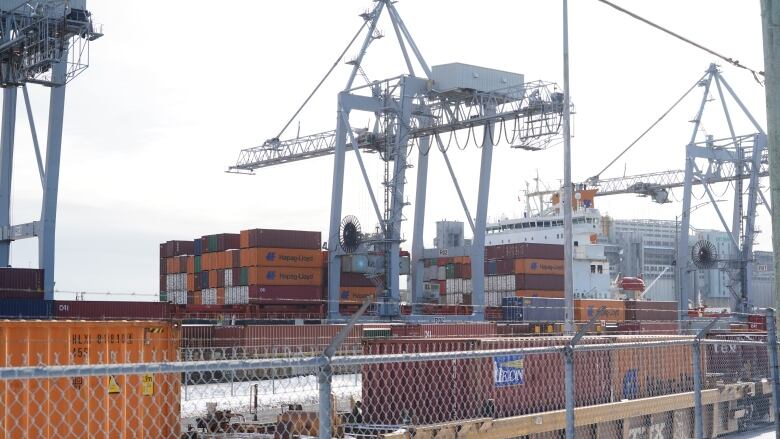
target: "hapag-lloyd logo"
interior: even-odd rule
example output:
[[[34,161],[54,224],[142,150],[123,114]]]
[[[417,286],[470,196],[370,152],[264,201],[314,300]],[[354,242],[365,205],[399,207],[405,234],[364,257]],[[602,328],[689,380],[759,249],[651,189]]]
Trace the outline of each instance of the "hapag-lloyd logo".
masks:
[[[274,270],[268,270],[265,276],[267,280],[273,280],[277,279],[285,281],[314,281],[314,274],[295,272],[278,272]]]
[[[497,387],[503,387],[507,386],[520,385],[524,384],[524,360],[523,355],[510,355],[506,356],[498,356],[493,358],[494,368],[494,385]]]
[[[279,254],[278,259],[281,261],[291,263],[310,263],[314,261],[314,257],[306,255],[301,255]],[[274,261],[277,259],[277,253],[272,251],[266,253],[265,259],[270,262]]]

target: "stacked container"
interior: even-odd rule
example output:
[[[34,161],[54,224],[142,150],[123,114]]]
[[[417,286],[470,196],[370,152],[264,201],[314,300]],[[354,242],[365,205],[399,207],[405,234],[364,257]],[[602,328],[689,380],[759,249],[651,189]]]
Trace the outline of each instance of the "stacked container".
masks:
[[[520,243],[485,247],[484,278],[485,305],[489,307],[499,307],[503,299],[514,297],[530,297],[563,298],[563,246],[552,244]],[[474,289],[471,279],[471,262],[468,256],[430,259],[424,261],[424,288],[430,298],[438,290],[440,304],[472,304],[471,295]]]
[[[253,303],[267,304],[317,302],[322,301],[322,253],[320,249],[320,232],[265,229],[243,230],[240,234],[225,233],[205,236],[191,241],[170,241],[160,245],[161,267],[160,300],[183,305],[239,305]]]

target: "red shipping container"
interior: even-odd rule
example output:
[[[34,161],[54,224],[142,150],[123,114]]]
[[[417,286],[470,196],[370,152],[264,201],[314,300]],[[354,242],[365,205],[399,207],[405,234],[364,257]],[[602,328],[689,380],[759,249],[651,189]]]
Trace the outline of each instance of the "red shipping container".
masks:
[[[164,275],[167,274],[167,259],[163,258],[161,258],[160,261],[160,275]]]
[[[2,290],[0,293],[0,300],[9,299],[16,299],[39,300],[44,300],[44,291],[18,290]]]
[[[497,266],[496,275],[508,275],[514,273],[514,260],[510,259],[500,260],[496,261],[496,268]]]
[[[58,300],[54,302],[53,311],[55,318],[61,319],[84,320],[158,320],[171,318],[170,309],[168,303],[158,302],[137,302],[89,301],[62,301]]]
[[[374,283],[368,278],[362,274],[358,273],[340,273],[340,282],[341,286],[352,287],[370,286],[374,286]],[[327,270],[324,271],[327,273]]]
[[[18,290],[39,291],[43,291],[43,282],[44,272],[40,269],[14,268],[0,268],[0,291],[5,290]]]
[[[160,245],[160,258],[166,258],[173,257],[183,255],[190,255],[194,254],[194,245],[193,241],[168,241]]]
[[[516,274],[516,284],[515,286],[517,290],[564,290],[564,277],[555,275],[536,275]]]
[[[258,303],[263,304],[279,302],[279,303],[292,302],[309,302],[322,303],[324,299],[323,296],[323,288],[320,286],[285,286],[273,285],[269,286],[259,285],[251,285],[249,288],[249,298],[251,303]]]
[[[463,278],[466,279],[471,279],[471,264],[469,263],[463,265],[463,271],[462,269]]]
[[[507,244],[485,247],[485,256],[486,260],[499,259],[538,258],[539,259],[563,259],[563,245],[555,244],[523,243]]]
[[[263,247],[286,248],[309,249],[321,249],[321,232],[288,230],[268,229],[252,229],[248,230],[249,240],[249,247]]]
[[[562,409],[564,404],[563,356],[557,353],[524,355],[511,358],[497,357],[479,359],[393,363],[364,366],[362,371],[364,412],[369,418],[366,422],[380,424],[403,424],[405,418],[411,418],[413,424],[429,424],[485,417],[506,417]],[[551,337],[531,337],[523,339],[470,339],[366,340],[363,353],[376,355],[389,354],[478,350],[563,345],[566,339]],[[584,352],[575,357],[575,373],[590,379],[575,381],[576,404],[580,406],[610,402],[610,382],[609,355],[607,351]],[[499,380],[494,372],[497,363],[511,362],[518,363],[524,377],[520,382],[508,383]],[[491,402],[494,409],[494,413],[484,413]],[[591,339],[583,339],[583,343],[602,342]],[[431,407],[442,408],[431,411]]]
[[[160,292],[165,292],[167,287],[166,278],[165,274],[160,276],[160,282],[159,287]]]

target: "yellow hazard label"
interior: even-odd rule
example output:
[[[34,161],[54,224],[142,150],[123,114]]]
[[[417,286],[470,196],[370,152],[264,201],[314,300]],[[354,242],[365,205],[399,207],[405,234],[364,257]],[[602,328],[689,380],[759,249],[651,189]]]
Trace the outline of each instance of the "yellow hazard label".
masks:
[[[150,396],[154,395],[154,378],[152,374],[144,374],[142,380],[142,395],[146,396]]]
[[[109,394],[119,394],[120,392],[120,388],[114,376],[110,376],[109,378],[108,391]]]

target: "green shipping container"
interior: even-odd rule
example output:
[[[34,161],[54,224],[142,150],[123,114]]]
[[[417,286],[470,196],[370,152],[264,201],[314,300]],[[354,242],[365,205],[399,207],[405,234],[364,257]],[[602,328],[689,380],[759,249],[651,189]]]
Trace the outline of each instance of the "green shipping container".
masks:
[[[160,297],[160,302],[167,302],[167,292],[160,292],[159,299]]]
[[[209,252],[213,252],[217,251],[218,243],[218,236],[216,235],[210,235],[212,236],[208,236],[208,248]]]
[[[248,272],[249,268],[247,267],[243,267],[240,269],[239,284],[241,286],[246,286],[249,284],[248,279]]]
[[[201,270],[201,256],[194,256],[194,271],[195,273],[199,273]]]
[[[447,264],[445,267],[446,279],[454,279],[455,277],[455,264]]]

